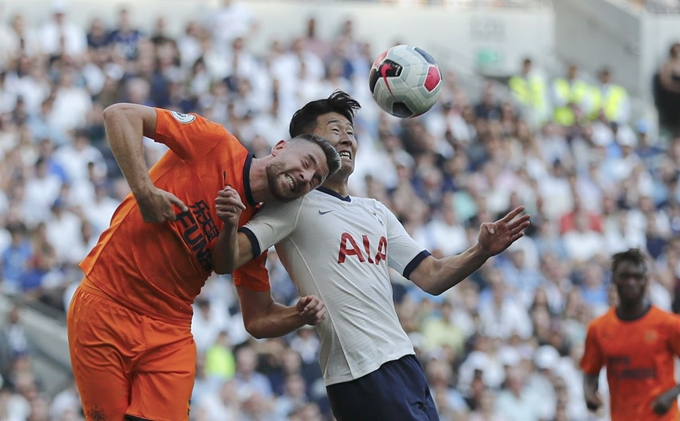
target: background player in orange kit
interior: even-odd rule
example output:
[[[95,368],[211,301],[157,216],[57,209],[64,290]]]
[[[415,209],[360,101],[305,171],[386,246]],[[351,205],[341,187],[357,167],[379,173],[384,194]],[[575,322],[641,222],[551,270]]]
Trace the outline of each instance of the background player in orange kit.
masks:
[[[223,127],[194,114],[184,114],[132,104],[116,104],[104,110],[106,133],[117,161],[132,191],[115,212],[110,226],[101,236],[98,243],[80,265],[85,275],[71,303],[67,323],[72,365],[87,420],[186,420],[194,381],[196,351],[191,330],[192,304],[212,270],[223,274],[226,263],[212,258],[235,241],[235,228],[250,219],[258,203],[273,199],[285,201],[300,197],[318,186],[339,167],[338,153],[326,140],[315,136],[302,136],[277,143],[269,156],[256,159]],[[287,332],[308,324],[318,324],[324,317],[323,303],[316,297],[301,297],[296,307],[276,307],[272,309]],[[170,149],[148,173],[142,154],[142,135],[167,145]],[[228,197],[234,207],[230,212],[217,214],[213,203],[217,195]],[[243,271],[242,276],[260,276],[265,269],[258,261]]]
[[[619,295],[619,304],[600,317],[591,322],[588,328],[584,355],[580,364],[584,374],[584,393],[587,406],[592,410],[597,410],[603,403],[597,391],[599,373],[602,367],[606,367],[610,394],[611,421],[649,421],[653,420],[676,421],[680,418],[676,401],[680,388],[676,383],[674,373],[674,356],[680,356],[680,318],[648,303],[645,296],[648,282],[648,270],[644,255],[636,248],[613,255],[612,262],[612,279]]]

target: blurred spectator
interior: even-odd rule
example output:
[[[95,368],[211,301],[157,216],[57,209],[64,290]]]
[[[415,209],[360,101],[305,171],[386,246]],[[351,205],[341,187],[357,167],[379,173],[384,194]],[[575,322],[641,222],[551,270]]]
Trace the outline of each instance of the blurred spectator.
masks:
[[[554,114],[554,121],[561,126],[570,126],[576,123],[579,116],[588,115],[592,109],[591,87],[584,81],[578,77],[578,67],[574,64],[570,64],[567,70],[566,77],[556,79],[553,84],[553,100],[555,105]]]
[[[87,38],[84,30],[77,25],[68,21],[67,17],[68,7],[65,0],[53,0],[52,7],[53,18],[42,27],[40,34],[41,45],[43,53],[52,56],[66,55],[77,61],[86,52],[87,44]]]
[[[603,68],[599,74],[599,86],[594,88],[593,99],[594,104],[593,107],[594,111],[592,117],[595,118],[602,112],[608,121],[615,122],[620,124],[627,123],[630,117],[630,101],[626,90],[622,87],[611,82],[611,71],[607,68]]]
[[[659,70],[655,78],[655,101],[659,116],[659,124],[661,128],[670,132],[671,136],[680,136],[680,43],[675,42],[670,48],[668,57]]]
[[[529,57],[523,60],[521,73],[511,77],[508,83],[515,99],[520,105],[527,108],[530,113],[530,120],[536,125],[543,124],[548,117],[549,109],[548,91],[546,81],[534,70],[532,61]]]
[[[626,247],[641,247],[654,262],[648,297],[659,307],[679,310],[680,242],[680,140],[661,141],[674,132],[680,137],[680,44],[673,45],[655,80],[655,98],[662,130],[660,138],[649,121],[635,119],[629,95],[615,83],[616,74],[603,70],[595,87],[584,82],[593,78],[570,65],[566,77],[553,78],[528,58],[506,88],[497,82],[441,69],[445,75],[441,99],[434,109],[418,119],[400,120],[381,112],[370,96],[364,76],[376,55],[354,20],[308,16],[298,34],[266,41],[267,51],[252,49],[258,18],[247,2],[223,0],[196,21],[144,16],[153,25],[147,38],[132,18],[132,9],[119,9],[111,24],[106,14],[93,15],[86,26],[74,25],[66,1],[55,0],[36,22],[18,13],[8,17],[0,4],[0,208],[0,274],[5,297],[40,302],[63,312],[81,275],[76,265],[107,227],[117,206],[129,192],[107,143],[101,116],[104,107],[120,101],[167,107],[183,112],[198,112],[227,127],[258,157],[287,135],[290,116],[305,101],[327,96],[335,88],[345,89],[363,104],[354,126],[361,145],[351,194],[372,196],[386,204],[418,242],[435,254],[457,254],[476,241],[474,227],[521,203],[533,217],[526,237],[457,287],[440,297],[416,294],[396,272],[391,280],[398,314],[425,368],[442,420],[456,419],[508,421],[533,418],[583,420],[589,415],[583,402],[579,362],[587,323],[615,301],[605,257]],[[212,276],[194,306],[193,330],[197,349],[197,373],[191,420],[255,419],[330,420],[318,363],[318,337],[312,328],[276,340],[255,341],[245,332],[231,277]],[[31,342],[13,315],[0,334],[0,359],[3,381],[0,391],[0,420],[82,420],[75,390],[70,383],[47,404],[45,391],[32,373]],[[267,261],[273,297],[285,304],[297,299],[295,287],[274,251]],[[167,149],[145,138],[144,155],[151,166]],[[497,2],[455,1],[447,7],[480,7]],[[541,402],[526,409],[527,402]]]

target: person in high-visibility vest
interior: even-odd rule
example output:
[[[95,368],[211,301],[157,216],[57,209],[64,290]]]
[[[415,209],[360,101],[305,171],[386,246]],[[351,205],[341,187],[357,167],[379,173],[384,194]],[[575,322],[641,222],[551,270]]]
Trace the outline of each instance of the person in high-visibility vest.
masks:
[[[566,78],[559,78],[554,81],[552,86],[553,90],[554,120],[559,125],[568,127],[576,123],[577,115],[576,111],[580,111],[579,115],[584,114],[589,115],[592,111],[592,86],[581,79],[577,78],[578,67],[572,64],[568,67]]]
[[[605,68],[599,72],[600,85],[593,88],[593,99],[594,111],[591,115],[591,119],[597,119],[602,111],[609,122],[616,122],[620,124],[628,122],[630,115],[630,101],[627,91],[621,86],[611,83],[611,73],[609,69]]]
[[[545,79],[532,70],[532,62],[530,58],[527,58],[523,61],[521,73],[511,77],[508,83],[513,95],[517,102],[528,109],[532,114],[532,120],[538,124],[542,124],[548,119],[549,105],[547,89],[547,85]]]

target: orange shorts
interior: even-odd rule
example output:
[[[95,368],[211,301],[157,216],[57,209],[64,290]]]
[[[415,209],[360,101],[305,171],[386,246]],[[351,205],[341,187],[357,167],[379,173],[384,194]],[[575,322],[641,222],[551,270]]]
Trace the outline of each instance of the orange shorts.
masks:
[[[71,302],[67,317],[67,324],[71,363],[87,420],[123,421],[126,415],[133,419],[161,421],[189,420],[189,408],[196,370],[196,349],[189,325],[185,326],[172,325],[137,313],[111,300],[102,293],[80,285]]]

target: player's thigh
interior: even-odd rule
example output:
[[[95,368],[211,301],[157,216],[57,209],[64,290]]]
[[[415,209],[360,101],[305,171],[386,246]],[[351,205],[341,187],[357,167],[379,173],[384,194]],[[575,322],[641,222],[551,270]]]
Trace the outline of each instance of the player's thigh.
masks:
[[[122,420],[129,404],[131,380],[129,376],[132,355],[130,351],[134,346],[134,320],[130,320],[127,310],[106,299],[79,289],[74,295],[67,317],[67,326],[70,356],[74,376],[87,420]],[[130,323],[126,328],[120,324],[126,321]]]
[[[157,321],[151,321],[146,325],[145,333],[149,341],[148,348],[133,374],[131,402],[127,414],[133,417],[150,420],[161,421],[173,421],[188,420],[189,416],[190,403],[196,372],[196,348],[189,327],[184,328],[161,323]]]
[[[386,363],[377,370],[361,378],[348,382],[332,385],[327,388],[329,400],[333,414],[338,421],[379,421],[383,420],[424,421],[435,421],[439,420],[432,396],[427,385],[422,368],[414,356],[407,356],[397,360]]]

